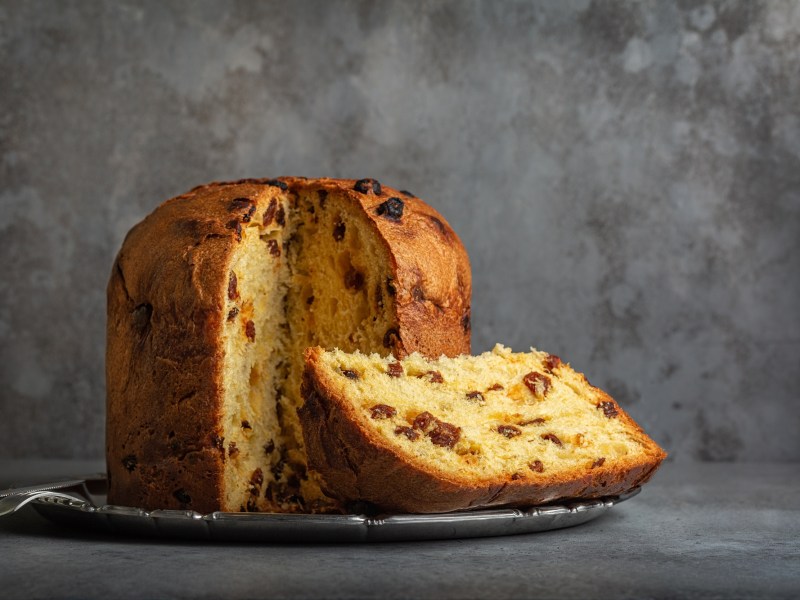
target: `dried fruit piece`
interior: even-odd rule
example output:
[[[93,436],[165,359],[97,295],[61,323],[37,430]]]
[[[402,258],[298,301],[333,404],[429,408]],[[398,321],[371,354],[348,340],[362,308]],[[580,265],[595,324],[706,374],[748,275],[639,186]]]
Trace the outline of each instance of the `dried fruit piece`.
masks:
[[[138,464],[138,461],[136,456],[132,454],[126,456],[122,459],[122,463],[126,470],[133,472],[136,468]]]
[[[229,310],[227,317],[227,321],[232,322],[236,317],[239,313],[239,308],[234,306],[234,307]]]
[[[248,320],[245,324],[245,332],[247,337],[249,341],[254,342],[256,334],[254,321]]]
[[[395,296],[396,294],[396,288],[394,284],[394,281],[392,277],[387,277],[386,285],[387,291],[390,296]]]
[[[328,191],[323,189],[318,189],[317,194],[319,202],[321,208],[324,208],[327,200],[328,195]]]
[[[484,397],[482,393],[478,391],[471,391],[466,393],[466,397],[469,401],[483,404],[485,401]]]
[[[512,425],[508,425],[504,424],[497,427],[497,432],[506,437],[510,439],[518,436],[522,433],[520,429]]]
[[[284,182],[280,180],[276,179],[269,179],[264,181],[264,184],[275,187],[279,187],[283,191],[287,191],[288,185]]]
[[[523,474],[516,472],[515,473],[511,475],[510,479],[513,480],[517,480],[524,479],[525,477]]]
[[[597,408],[603,411],[604,415],[608,418],[613,418],[618,416],[618,412],[617,407],[615,403],[611,401],[603,401],[597,404]]]
[[[251,484],[250,493],[258,496],[261,487],[263,483],[263,473],[261,468],[256,468],[253,472],[250,479],[250,486]]]
[[[505,388],[500,384],[498,382],[487,388],[487,391],[497,391],[502,390]]]
[[[602,466],[605,462],[605,457],[600,457],[594,461],[591,466],[591,468],[596,468]]]
[[[560,366],[562,362],[560,358],[557,355],[549,354],[544,358],[543,364],[546,372],[551,373],[556,368]]]
[[[516,424],[520,426],[537,425],[543,424],[547,421],[543,418],[539,417],[540,418],[536,418],[528,420],[521,421]]]
[[[306,303],[310,307],[313,303],[315,299],[314,295],[312,295],[307,298]]]
[[[403,435],[411,441],[415,441],[420,435],[410,427],[406,426],[397,426],[394,431],[395,435]]]
[[[544,471],[544,466],[541,460],[535,460],[527,464],[532,471],[539,473],[545,472]]]
[[[400,193],[407,197],[416,198],[416,196],[411,192],[407,190],[400,190]]]
[[[425,431],[436,419],[430,412],[426,411],[417,415],[413,422],[413,428]]]
[[[415,301],[422,302],[425,300],[424,290],[419,286],[415,286],[412,290],[412,296]]]
[[[220,451],[224,454],[224,437],[215,434],[211,434],[210,439],[213,447]]]
[[[431,383],[443,383],[444,381],[442,376],[440,372],[431,370],[424,373],[417,375],[418,378],[422,378],[427,380]]]
[[[250,424],[248,420],[242,420],[241,424],[241,428],[244,429],[252,430],[252,426]]]
[[[385,334],[383,339],[383,343],[384,347],[388,348],[392,348],[396,343],[400,341],[400,337],[399,332],[396,328],[390,328]]]
[[[545,375],[534,371],[527,374],[523,377],[523,382],[537,398],[544,398],[544,397],[551,386],[551,379]]]
[[[279,243],[273,239],[268,239],[267,244],[268,250],[270,255],[274,257],[278,257],[281,255],[281,251]]]
[[[467,312],[463,316],[461,322],[462,327],[465,333],[471,331],[471,318],[470,309],[467,309]]]
[[[243,213],[241,218],[244,223],[250,222],[252,216],[256,209],[255,203],[250,198],[239,197],[230,201],[229,210]]]
[[[229,277],[228,289],[227,293],[230,300],[236,300],[239,296],[237,285],[237,277],[235,272],[231,271]]]
[[[395,362],[387,365],[387,376],[398,378],[404,374],[404,370],[400,362]]]
[[[144,303],[137,306],[132,312],[133,325],[135,329],[139,330],[140,334],[149,325],[153,310],[152,304]]]
[[[276,223],[282,227],[285,225],[285,210],[283,206],[281,205],[278,209],[276,213],[276,218],[275,216]]]
[[[346,227],[345,223],[340,220],[334,224],[333,232],[333,236],[334,240],[338,242],[343,240],[345,236],[346,231]]]
[[[402,219],[404,208],[404,203],[399,197],[390,197],[376,208],[376,214],[384,217],[392,221],[398,222]]]
[[[376,404],[370,408],[371,414],[371,419],[386,419],[395,416],[397,412],[395,408],[391,406],[384,404]]]
[[[237,446],[236,442],[230,442],[228,448],[228,453],[229,457],[233,457],[239,454],[239,450]]]
[[[549,433],[545,433],[547,434],[542,434],[540,437],[545,440],[548,440],[552,442],[558,446],[561,447],[563,446],[562,442],[555,434]]]
[[[263,447],[264,451],[267,456],[271,455],[272,453],[275,449],[275,445],[274,440],[270,439]]]
[[[362,272],[351,266],[345,275],[344,279],[345,287],[357,291],[363,289],[365,278],[364,274]]]
[[[263,220],[263,225],[267,226],[272,223],[276,213],[278,205],[278,202],[276,198],[273,198],[264,213]]]
[[[342,369],[341,372],[344,376],[350,379],[357,380],[359,379],[359,375],[356,371],[348,369]]]
[[[376,195],[381,195],[382,192],[381,185],[377,180],[368,178],[364,178],[366,179],[361,179],[356,182],[353,189],[361,193],[366,194],[372,191]]]
[[[433,430],[427,434],[433,444],[439,446],[449,448],[453,448],[460,438],[461,429],[452,424],[442,421],[436,420],[436,424]]]

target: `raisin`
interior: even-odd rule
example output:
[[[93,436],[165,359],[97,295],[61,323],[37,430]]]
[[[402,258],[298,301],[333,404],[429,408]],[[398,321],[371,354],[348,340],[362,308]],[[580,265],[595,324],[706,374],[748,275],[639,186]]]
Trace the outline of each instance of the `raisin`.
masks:
[[[333,232],[333,236],[334,240],[338,242],[343,240],[345,236],[346,230],[346,226],[343,221],[339,220],[334,225]]]
[[[226,228],[234,230],[237,238],[237,241],[241,241],[242,237],[242,228],[241,223],[237,220],[232,220],[226,224]]]
[[[364,178],[366,179],[361,179],[356,182],[353,189],[361,193],[366,194],[372,191],[376,195],[380,196],[382,192],[381,185],[377,180],[368,178]]]
[[[533,425],[531,424],[538,425],[543,424],[547,421],[543,418],[533,418],[535,419],[526,420],[518,422],[517,425],[522,426]]]
[[[502,390],[505,388],[500,384],[498,382],[487,388],[487,391],[497,391]]]
[[[263,225],[266,226],[270,225],[275,217],[278,206],[278,202],[276,198],[273,198],[264,213],[263,220]]]
[[[483,394],[478,391],[471,391],[466,394],[467,399],[473,402],[477,402],[483,404],[485,400]]]
[[[357,291],[363,289],[365,278],[362,272],[351,266],[345,275],[344,279],[345,287]]]
[[[407,190],[400,190],[400,193],[403,195],[407,197],[416,198],[416,196],[411,192]]]
[[[274,440],[270,439],[263,447],[264,451],[267,456],[271,455],[274,451],[275,449],[275,445]]]
[[[286,460],[282,457],[275,465],[271,467],[271,471],[275,479],[279,479],[282,475],[286,464]]]
[[[440,372],[431,370],[417,376],[418,378],[422,378],[426,379],[431,383],[444,383],[443,377]]]
[[[357,380],[359,379],[359,376],[357,372],[353,370],[347,369],[342,369],[341,372],[344,376],[350,379]]]
[[[388,294],[391,296],[395,296],[396,294],[396,288],[394,284],[393,279],[392,277],[388,277],[386,282],[386,286]]]
[[[210,438],[212,443],[212,447],[213,447],[220,451],[224,454],[224,437],[215,434],[211,434]]]
[[[136,468],[138,463],[137,457],[132,454],[125,456],[122,460],[122,464],[129,472],[133,472]]]
[[[232,322],[240,312],[238,307],[232,307],[228,313],[227,317],[227,321]]]
[[[560,447],[564,446],[563,445],[560,439],[554,434],[550,433],[545,433],[547,434],[542,434],[540,437],[545,440],[548,440]]]
[[[231,200],[229,207],[229,210],[234,211],[243,211],[242,220],[244,223],[250,222],[252,216],[256,209],[255,203],[251,199],[242,197]]]
[[[551,373],[556,368],[560,366],[562,362],[560,358],[556,355],[548,354],[545,358],[543,362],[544,367],[546,372]]]
[[[391,406],[384,404],[376,404],[370,408],[371,414],[371,419],[386,419],[395,416],[397,412],[395,408]]]
[[[541,460],[535,460],[531,462],[528,465],[531,470],[535,472],[540,473],[544,472],[544,466]]]
[[[255,329],[255,325],[252,320],[248,320],[245,325],[245,330],[246,336],[252,343],[255,339],[256,333]]]
[[[379,205],[376,210],[376,214],[396,222],[400,221],[403,215],[404,205],[403,201],[397,197],[391,197]]]
[[[191,504],[191,498],[189,494],[183,488],[179,488],[173,492],[173,496],[182,504]]]
[[[432,222],[439,232],[439,233],[445,237],[449,237],[448,231],[442,221],[438,218],[432,215],[428,215],[429,220]]]
[[[422,302],[425,300],[425,296],[424,292],[420,286],[415,286],[412,290],[412,296],[415,301]]]
[[[316,298],[312,295],[307,298],[306,303],[310,307],[313,303],[315,299]]]
[[[250,424],[248,420],[242,420],[241,424],[241,428],[243,429],[247,429],[252,430],[252,426]]]
[[[414,441],[418,439],[419,435],[413,428],[406,426],[397,426],[394,431],[395,435],[402,435],[406,436],[409,440]]]
[[[133,318],[133,326],[141,332],[149,325],[153,310],[152,304],[147,303],[138,305],[132,312]]]
[[[512,474],[510,479],[513,480],[517,480],[524,479],[525,477],[523,474],[516,472],[513,474]]]
[[[260,488],[263,483],[263,473],[261,468],[256,468],[251,476],[250,481],[251,484]],[[256,493],[258,492],[253,492]]]
[[[228,448],[228,455],[231,457],[238,455],[240,451],[239,450],[237,446],[236,442],[230,442]]]
[[[280,206],[277,211],[276,214],[276,223],[282,227],[285,225],[285,210],[283,206]]]
[[[269,483],[266,489],[265,494],[265,498],[271,502],[273,501],[274,497],[273,491],[274,485],[273,483]]]
[[[404,374],[404,370],[402,366],[399,362],[390,363],[387,367],[387,375],[397,378]]]
[[[497,428],[497,432],[506,437],[510,439],[518,436],[522,433],[520,429],[512,425],[499,425]]]
[[[324,208],[328,195],[328,191],[323,189],[318,189],[317,192],[319,203],[321,208]]]
[[[248,500],[246,504],[246,513],[247,512],[258,512],[257,502],[255,497],[253,497],[254,492],[252,487],[251,489],[251,496]],[[240,512],[244,512],[244,511],[240,510]]]
[[[390,328],[385,334],[383,340],[383,344],[385,348],[390,348],[400,341],[400,337],[399,332],[396,328]]]
[[[413,422],[413,428],[418,429],[424,431],[436,420],[434,416],[429,412],[426,411],[417,415]]]
[[[595,468],[602,466],[605,462],[605,457],[600,457],[593,462],[591,466],[592,469]]]
[[[534,371],[527,374],[523,377],[523,382],[536,397],[543,398],[551,387],[551,379],[547,376]]]
[[[284,191],[288,190],[288,185],[284,182],[277,179],[269,179],[264,181],[264,184],[269,185],[267,186],[277,187]]]
[[[608,418],[613,418],[618,416],[618,411],[616,406],[614,402],[610,401],[601,401],[597,406],[597,408],[603,411],[604,415]]]
[[[268,250],[270,255],[274,257],[278,257],[281,255],[281,251],[279,243],[273,239],[268,239],[267,244]]]
[[[231,271],[229,276],[228,291],[228,296],[230,300],[234,300],[238,298],[239,294],[237,288],[237,277],[235,273]]]
[[[433,444],[442,447],[453,448],[460,438],[461,433],[461,429],[449,423],[437,420],[435,428],[427,434]]]
[[[465,333],[471,331],[471,316],[469,308],[463,316],[461,322],[462,328]]]

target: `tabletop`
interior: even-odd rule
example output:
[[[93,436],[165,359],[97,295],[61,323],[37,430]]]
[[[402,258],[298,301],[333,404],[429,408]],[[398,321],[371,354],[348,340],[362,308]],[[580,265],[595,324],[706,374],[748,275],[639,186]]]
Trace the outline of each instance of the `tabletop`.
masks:
[[[194,542],[127,538],[63,528],[49,523],[29,507],[0,520],[0,587],[3,599],[62,598],[404,598],[574,598],[597,597],[634,598],[800,598],[800,463],[695,463],[667,462],[640,495],[614,508],[596,520],[574,528],[526,535],[463,540],[404,543],[302,545]],[[0,488],[102,471],[102,461],[0,460]]]

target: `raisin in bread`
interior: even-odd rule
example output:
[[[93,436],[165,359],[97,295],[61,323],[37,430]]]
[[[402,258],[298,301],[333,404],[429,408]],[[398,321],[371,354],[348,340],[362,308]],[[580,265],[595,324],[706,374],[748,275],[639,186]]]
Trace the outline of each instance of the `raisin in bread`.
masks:
[[[314,475],[308,473],[298,413],[304,348],[315,345],[389,354],[455,355],[469,351],[471,282],[468,259],[460,241],[442,216],[412,194],[382,187],[377,181],[283,178],[207,184],[163,204],[129,232],[114,265],[108,289],[107,372],[107,456],[110,503],[150,508],[239,511],[310,511],[331,509]]]
[[[647,481],[665,457],[665,452],[642,431],[614,400],[556,357],[542,352],[517,353],[498,345],[493,351],[482,355],[428,360],[417,353],[402,359],[311,348],[307,350],[303,386],[305,403],[300,412],[310,466],[322,475],[326,492],[346,503],[365,500],[385,510],[420,513],[440,512],[479,507],[536,505],[564,498],[593,498],[621,494]]]

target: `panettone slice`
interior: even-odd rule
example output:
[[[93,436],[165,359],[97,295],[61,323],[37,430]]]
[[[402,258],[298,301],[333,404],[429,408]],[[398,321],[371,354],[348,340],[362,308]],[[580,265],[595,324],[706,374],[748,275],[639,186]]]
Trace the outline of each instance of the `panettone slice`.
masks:
[[[307,350],[303,384],[304,403],[300,415],[310,467],[321,474],[325,492],[345,503],[369,502],[386,511],[429,513],[493,506],[530,506],[567,498],[595,498],[621,494],[647,481],[665,457],[665,452],[636,424],[614,400],[557,357],[543,352],[517,353],[498,345],[493,351],[480,355],[430,360],[416,353],[402,359],[311,348]]]

